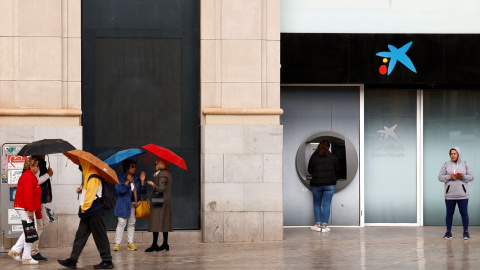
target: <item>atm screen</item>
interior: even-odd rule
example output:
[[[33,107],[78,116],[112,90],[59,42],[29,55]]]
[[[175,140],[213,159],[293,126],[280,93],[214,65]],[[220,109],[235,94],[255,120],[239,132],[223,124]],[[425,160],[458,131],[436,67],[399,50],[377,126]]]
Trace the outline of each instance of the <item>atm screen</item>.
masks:
[[[340,164],[341,170],[340,176],[340,180],[346,180],[347,176],[346,170],[347,166],[346,161],[346,157],[345,144],[340,144],[332,143],[331,146],[331,153],[336,156]]]

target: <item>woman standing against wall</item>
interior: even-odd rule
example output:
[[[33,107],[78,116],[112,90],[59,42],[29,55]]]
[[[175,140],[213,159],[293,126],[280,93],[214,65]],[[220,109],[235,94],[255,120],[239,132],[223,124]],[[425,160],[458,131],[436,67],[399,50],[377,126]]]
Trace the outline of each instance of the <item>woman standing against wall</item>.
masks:
[[[444,182],[444,191],[446,210],[446,222],[447,230],[444,236],[447,239],[452,238],[452,234],[451,229],[453,221],[453,216],[455,211],[455,207],[457,204],[462,217],[463,231],[463,239],[468,240],[470,237],[468,231],[469,220],[468,211],[468,204],[469,198],[468,183],[474,180],[470,165],[466,161],[462,161],[460,148],[456,147],[452,147],[449,152],[451,160],[444,163],[442,166],[438,177],[439,181]]]

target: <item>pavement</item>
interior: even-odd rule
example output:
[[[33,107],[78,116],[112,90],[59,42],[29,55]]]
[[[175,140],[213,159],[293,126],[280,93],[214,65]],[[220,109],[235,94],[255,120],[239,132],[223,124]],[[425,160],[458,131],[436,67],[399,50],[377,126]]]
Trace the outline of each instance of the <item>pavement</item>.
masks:
[[[127,250],[124,244],[118,252],[112,252],[115,269],[246,269],[387,269],[480,269],[480,227],[470,227],[471,240],[462,240],[462,227],[453,227],[453,239],[442,239],[446,228],[442,226],[427,226],[423,227],[331,227],[331,231],[325,233],[312,231],[308,228],[284,228],[284,241],[266,242],[207,243],[196,242],[170,243],[170,250],[150,253],[143,252],[149,246],[143,243],[137,245],[139,249],[135,251]],[[24,265],[12,259],[5,253],[0,253],[0,269],[14,269],[18,267],[22,269],[67,269],[57,264],[57,259],[67,259],[72,248],[42,248],[41,253],[50,260],[35,266]],[[93,264],[98,264],[101,260],[95,246],[86,246],[77,265],[77,269],[93,269]]]

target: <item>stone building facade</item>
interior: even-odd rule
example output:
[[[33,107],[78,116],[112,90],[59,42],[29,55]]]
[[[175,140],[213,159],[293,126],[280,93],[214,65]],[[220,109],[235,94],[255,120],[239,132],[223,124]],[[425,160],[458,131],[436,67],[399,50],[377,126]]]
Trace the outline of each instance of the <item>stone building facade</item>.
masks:
[[[201,73],[200,88],[201,103],[198,114],[201,119],[201,172],[198,178],[201,183],[201,231],[179,231],[172,234],[172,241],[228,242],[233,241],[267,241],[283,239],[282,172],[283,131],[280,121],[280,0],[200,0],[200,69]],[[62,138],[69,141],[77,148],[82,149],[81,36],[81,0],[0,0],[0,143],[27,142],[48,138]],[[71,246],[78,221],[76,203],[65,203],[71,200],[81,176],[77,169],[62,155],[50,155],[50,163],[58,165],[52,178],[54,199],[52,206],[59,218],[58,222],[50,224],[44,233],[41,247],[62,247]],[[136,233],[136,243],[150,242],[150,234]],[[9,247],[15,239],[5,238],[5,246]],[[2,199],[1,204],[9,202]]]

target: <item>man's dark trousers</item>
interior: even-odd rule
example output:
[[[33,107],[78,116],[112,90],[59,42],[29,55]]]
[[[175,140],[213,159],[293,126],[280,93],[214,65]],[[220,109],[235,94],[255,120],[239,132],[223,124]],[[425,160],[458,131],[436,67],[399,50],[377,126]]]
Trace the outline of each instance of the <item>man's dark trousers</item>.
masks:
[[[78,259],[91,233],[92,234],[97,248],[103,261],[112,261],[109,241],[106,233],[106,229],[104,221],[104,215],[92,217],[85,218],[81,218],[79,226],[76,233],[72,251],[70,257],[74,262],[78,262]]]

